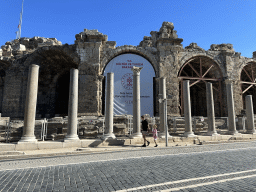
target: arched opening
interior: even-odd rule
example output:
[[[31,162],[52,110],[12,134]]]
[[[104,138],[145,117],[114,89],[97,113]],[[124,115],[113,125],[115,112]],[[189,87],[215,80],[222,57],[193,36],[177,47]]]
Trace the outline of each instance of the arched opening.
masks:
[[[6,72],[11,64],[10,61],[5,61],[1,60],[0,63],[0,113],[2,113],[4,111],[3,106],[4,92],[7,90],[9,90],[8,87],[9,86],[5,87],[4,88],[5,84],[6,76]]]
[[[207,116],[206,91],[206,82],[211,82],[213,86],[213,92],[215,112],[215,116],[222,116],[223,111],[222,98],[222,90],[221,86],[222,76],[220,69],[216,63],[212,60],[206,57],[196,57],[191,59],[182,66],[179,73],[178,77],[180,80],[180,97],[181,115],[185,114],[184,113],[183,100],[183,80],[190,80],[190,88],[191,108],[191,112],[192,116]]]
[[[242,70],[240,80],[241,78],[241,87],[243,103],[243,107],[245,108],[245,97],[248,95],[252,95],[254,111],[255,114],[256,112],[256,76],[256,63],[252,62],[248,63]]]
[[[68,113],[68,102],[69,92],[70,70],[72,68],[77,68],[78,64],[75,63],[71,57],[62,51],[58,50],[50,50],[46,51],[39,52],[41,53],[35,57],[36,63],[40,64],[39,77],[38,93],[37,106],[37,114],[43,117],[54,117],[56,113],[61,116],[66,116]]]
[[[140,72],[140,84],[141,110],[141,114],[148,114],[153,117],[155,113],[155,107],[154,100],[155,94],[154,89],[154,85],[155,71],[152,65],[148,60],[141,56],[133,53],[126,53],[117,56],[110,61],[106,66],[103,73],[105,77],[103,84],[104,85],[103,90],[103,97],[102,99],[103,109],[105,109],[105,99],[107,88],[107,78],[106,80],[107,73],[114,72],[114,114],[116,115],[129,114],[133,115],[133,74],[132,70],[133,66],[140,67],[144,67]]]
[[[70,73],[71,72],[67,71],[59,77],[56,84],[56,93],[55,100],[56,98],[55,105],[55,114],[60,114],[60,116],[67,116],[68,114],[68,109],[69,91],[70,77]]]
[[[2,113],[2,104],[4,93],[4,88],[5,76],[6,74],[4,69],[1,69],[0,72],[0,113]]]

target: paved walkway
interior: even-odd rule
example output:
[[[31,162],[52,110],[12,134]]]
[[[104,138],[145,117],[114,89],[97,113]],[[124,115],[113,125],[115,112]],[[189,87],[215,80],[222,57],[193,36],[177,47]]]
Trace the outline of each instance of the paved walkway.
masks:
[[[59,156],[52,157],[30,158],[19,160],[0,160],[0,191],[92,191],[172,191],[255,191],[256,169],[255,159],[256,157],[256,142],[240,142],[231,144],[199,145],[176,147],[163,147],[157,148],[151,147],[143,148],[139,147],[129,150],[106,152]]]
[[[131,151],[150,150],[155,149],[154,145],[154,144],[151,143],[150,145],[146,147],[142,147],[142,145],[141,144],[133,145],[113,146],[88,147],[82,148],[75,147],[69,148],[49,149],[34,150],[18,151],[6,151],[0,152],[0,160],[17,159],[31,158],[46,157],[62,156],[71,155],[93,154],[100,153],[109,153],[127,151]],[[165,143],[158,143],[158,147],[156,149],[164,149],[166,148]],[[175,147],[182,146],[191,146],[194,144],[180,143]],[[174,146],[167,147],[170,148],[174,147]]]
[[[105,145],[103,144],[95,145],[95,147],[83,147],[85,148],[77,147],[69,147],[55,148],[51,148],[36,150],[12,150],[7,151],[1,150],[1,147],[5,147],[7,145],[14,145],[16,144],[0,143],[0,160],[9,159],[13,159],[32,158],[53,156],[76,155],[82,154],[101,153],[116,152],[125,151],[146,150],[150,149],[154,149],[153,137],[146,138],[151,142],[149,146],[145,147],[141,147],[143,142],[142,139],[133,141],[133,140],[130,141],[134,143],[130,145],[129,139],[124,142],[126,143],[121,143],[121,145],[115,146],[118,142],[113,145],[108,145],[107,141]],[[256,142],[256,136],[249,134],[241,134],[237,136],[225,135],[221,135],[216,137],[204,136],[198,136],[195,138],[177,137],[172,137],[171,141],[169,138],[168,148],[177,147],[187,146],[204,145],[226,143],[237,143],[241,142],[241,143],[250,141],[251,143]],[[157,149],[161,149],[166,148],[165,139],[158,139],[158,145]],[[62,144],[64,142],[58,142],[46,141],[44,142],[40,141],[37,143],[46,144],[49,146],[58,144]],[[93,143],[96,143],[102,140],[98,139],[97,142],[93,140],[81,140],[82,142],[85,141]]]

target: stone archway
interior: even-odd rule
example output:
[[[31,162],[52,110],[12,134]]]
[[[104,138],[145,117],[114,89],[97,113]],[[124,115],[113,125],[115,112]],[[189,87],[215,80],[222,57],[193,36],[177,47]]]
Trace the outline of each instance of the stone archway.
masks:
[[[68,115],[68,108],[69,86],[69,77],[71,68],[78,68],[78,65],[71,56],[61,49],[62,50],[55,49],[49,50],[45,50],[41,49],[36,55],[33,55],[33,60],[30,59],[30,62],[38,64],[40,66],[39,73],[38,100],[37,98],[37,114],[43,117],[52,117],[58,114],[64,116]]]
[[[200,56],[194,57],[188,60],[181,68],[179,72],[178,77],[180,81],[180,96],[181,116],[184,112],[183,103],[183,80],[190,80],[190,86],[191,106],[191,110],[192,116],[207,116],[206,97],[206,82],[210,82],[213,84],[214,100],[215,112],[216,116],[222,116],[223,111],[222,98],[222,74],[220,69],[218,65],[211,59],[207,57]]]
[[[137,54],[131,53],[126,53],[119,55],[109,61],[103,71],[103,75],[106,77],[108,72],[114,72],[114,114],[122,115],[123,114],[132,114],[133,91],[132,87],[133,79],[133,74],[131,70],[133,66],[139,67],[143,67],[140,73],[141,74],[140,78],[141,82],[141,114],[149,114],[153,117],[155,110],[155,95],[154,78],[156,75],[155,69],[149,61],[143,57]],[[106,90],[104,86],[103,87],[103,94],[102,98],[103,110],[105,105],[104,94]],[[105,84],[103,81],[103,86]]]
[[[123,45],[125,46],[120,46],[115,49],[110,51],[111,52],[106,52],[106,54],[102,56],[101,66],[100,69],[101,73],[104,73],[104,70],[107,65],[111,60],[120,55],[125,54],[135,54],[140,56],[143,57],[150,62],[153,67],[155,71],[156,77],[159,77],[159,65],[154,54],[152,53],[156,53],[156,49],[154,48],[153,47],[151,51],[141,48],[143,47],[132,46],[130,45]]]
[[[5,61],[0,61],[0,113],[4,112],[3,111],[2,107],[3,105],[4,93],[5,89],[9,89],[6,87],[5,86],[5,82],[6,72],[11,64],[9,62]]]
[[[242,97],[243,103],[243,107],[245,110],[245,97],[248,95],[252,95],[254,111],[255,114],[256,112],[256,63],[254,62],[250,62],[245,66],[244,66],[241,72],[240,80],[241,86]]]

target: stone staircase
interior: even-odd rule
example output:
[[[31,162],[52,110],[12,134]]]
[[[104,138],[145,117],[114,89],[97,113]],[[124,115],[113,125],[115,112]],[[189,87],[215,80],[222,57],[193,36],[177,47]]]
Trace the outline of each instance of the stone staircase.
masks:
[[[175,135],[183,134],[185,131],[185,122],[184,118],[180,117],[176,117],[178,118],[173,118],[168,120],[168,124],[169,130],[168,130],[170,134]],[[204,132],[208,130],[208,128],[207,119],[203,118],[196,118],[192,120],[192,129],[194,132],[196,134],[200,132]]]
[[[175,119],[173,118],[168,120],[169,132],[170,133],[174,135],[176,135],[183,134],[185,131],[185,122],[184,118],[180,117],[179,117]],[[192,120],[192,129],[195,134],[203,133],[208,131],[208,119],[204,117],[202,122],[202,117],[194,117],[196,118]],[[227,129],[227,119],[225,118],[216,118],[215,121],[215,125],[217,130],[222,130]],[[255,122],[256,124],[256,120],[255,118]]]

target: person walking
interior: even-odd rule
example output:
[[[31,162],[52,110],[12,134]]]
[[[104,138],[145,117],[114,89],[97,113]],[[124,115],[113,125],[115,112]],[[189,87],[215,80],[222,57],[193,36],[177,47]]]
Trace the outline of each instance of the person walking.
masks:
[[[146,141],[147,143],[147,147],[150,143],[150,142],[146,140],[146,136],[148,132],[148,123],[144,116],[141,116],[142,122],[142,133],[144,141],[144,145],[142,145],[142,147],[146,147]]]
[[[155,144],[154,148],[155,147],[157,147],[158,146],[156,141],[158,136],[157,133],[157,126],[156,123],[153,127],[153,131],[151,132],[153,132],[153,136]]]

